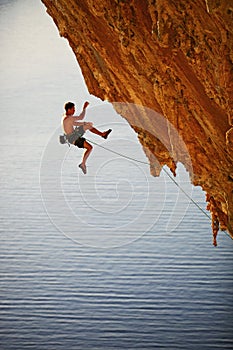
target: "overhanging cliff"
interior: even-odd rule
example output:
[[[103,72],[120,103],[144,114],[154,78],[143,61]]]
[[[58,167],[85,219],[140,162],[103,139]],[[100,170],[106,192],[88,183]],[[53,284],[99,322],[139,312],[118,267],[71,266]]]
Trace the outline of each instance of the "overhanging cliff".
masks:
[[[233,100],[233,35],[232,31],[233,15],[233,0],[55,0],[42,0],[58,28],[61,36],[66,37],[77,58],[90,93],[104,100],[129,103],[129,108],[120,108],[118,103],[114,105],[120,114],[125,117],[137,133],[147,155],[151,162],[151,172],[155,175],[159,175],[162,165],[167,164],[174,174],[177,162],[182,162],[189,172],[193,185],[200,185],[207,194],[208,208],[211,212],[214,244],[219,227],[227,230],[233,238],[233,118],[232,114]],[[158,125],[158,120],[151,111],[157,111],[167,123]],[[173,133],[174,128],[187,149],[185,153]],[[146,106],[141,114],[133,105]]]

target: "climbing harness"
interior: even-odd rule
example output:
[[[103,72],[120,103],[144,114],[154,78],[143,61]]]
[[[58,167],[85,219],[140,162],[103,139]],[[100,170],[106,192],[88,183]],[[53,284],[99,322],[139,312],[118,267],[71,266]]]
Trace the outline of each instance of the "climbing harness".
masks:
[[[59,135],[59,140],[61,144],[63,144],[67,143],[70,148],[70,144],[72,144],[78,139],[83,136],[85,132],[82,126],[79,126],[78,128],[77,126],[71,134],[67,134]]]

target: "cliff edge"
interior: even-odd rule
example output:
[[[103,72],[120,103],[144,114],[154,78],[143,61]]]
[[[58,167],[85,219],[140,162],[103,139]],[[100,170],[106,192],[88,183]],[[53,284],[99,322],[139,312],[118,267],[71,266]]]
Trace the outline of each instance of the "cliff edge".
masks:
[[[41,0],[47,8],[48,14],[52,17],[61,35],[67,39],[77,58],[90,93],[112,103],[120,114],[125,118],[138,134],[139,139],[151,163],[151,173],[157,176],[166,163],[175,176],[177,162],[182,162],[189,172],[192,183],[201,187],[206,192],[207,206],[211,213],[214,246],[219,229],[227,230],[233,239],[233,118],[232,114],[233,100],[233,0],[227,0],[63,0]],[[158,123],[157,113],[162,117]]]

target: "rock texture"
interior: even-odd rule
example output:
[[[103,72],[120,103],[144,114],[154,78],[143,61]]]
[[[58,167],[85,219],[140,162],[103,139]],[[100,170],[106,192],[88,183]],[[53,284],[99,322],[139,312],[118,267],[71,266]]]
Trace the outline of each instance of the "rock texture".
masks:
[[[233,0],[227,0],[42,0],[58,28],[61,36],[67,38],[81,68],[90,93],[104,100],[129,103],[119,107],[119,103],[115,103],[116,108],[135,130],[151,162],[151,172],[158,176],[163,165],[167,164],[175,175],[176,162],[182,162],[190,173],[192,184],[201,186],[207,194],[208,209],[211,211],[214,242],[215,246],[218,228],[227,230],[233,238],[233,120],[232,112],[233,102],[233,50]],[[163,117],[158,124],[157,113]],[[134,108],[134,104],[146,108]]]

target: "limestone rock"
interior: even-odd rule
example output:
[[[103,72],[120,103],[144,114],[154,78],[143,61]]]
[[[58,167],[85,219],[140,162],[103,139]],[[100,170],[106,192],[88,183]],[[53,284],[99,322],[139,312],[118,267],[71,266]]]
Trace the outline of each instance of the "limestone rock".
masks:
[[[124,108],[120,113],[136,131],[148,157],[152,161],[156,160],[156,167],[151,167],[153,175],[159,175],[162,165],[167,164],[175,175],[176,162],[182,162],[190,174],[190,178],[194,185],[201,186],[207,194],[208,207],[212,214],[212,225],[215,245],[218,228],[227,229],[233,238],[233,149],[232,145],[233,69],[233,0],[69,0],[42,0],[58,28],[61,35],[67,39],[77,58],[90,93],[110,102],[122,102],[147,107],[146,112],[138,113],[138,108]],[[148,110],[158,112],[167,123],[159,125],[157,119]],[[186,152],[178,139],[185,143]],[[173,128],[177,131],[179,138],[172,132]]]

